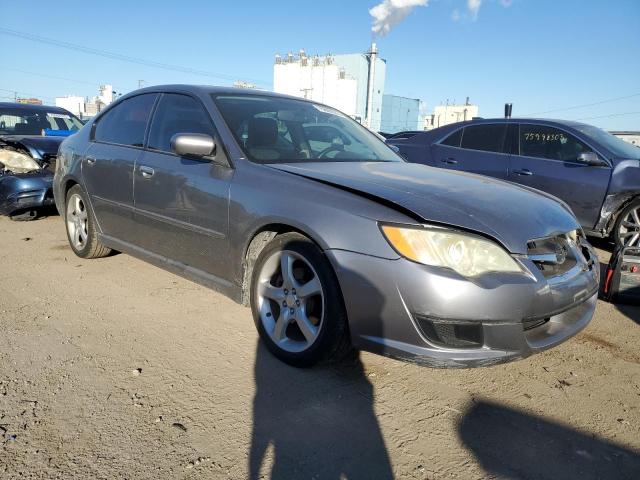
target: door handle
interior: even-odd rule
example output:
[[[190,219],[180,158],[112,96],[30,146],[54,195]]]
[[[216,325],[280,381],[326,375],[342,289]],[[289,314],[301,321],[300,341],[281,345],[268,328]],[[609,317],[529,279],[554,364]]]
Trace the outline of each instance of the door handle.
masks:
[[[92,165],[96,163],[96,159],[92,157],[86,157],[86,160],[89,165]]]
[[[441,159],[441,162],[448,164],[457,164],[458,162],[454,158],[450,157],[446,159]]]
[[[140,166],[139,169],[141,173],[144,178],[149,178],[153,176],[154,174],[154,169],[150,167],[144,166]]]
[[[517,170],[513,171],[514,174],[522,176],[530,176],[534,174],[529,170],[527,169],[520,169],[522,170]]]

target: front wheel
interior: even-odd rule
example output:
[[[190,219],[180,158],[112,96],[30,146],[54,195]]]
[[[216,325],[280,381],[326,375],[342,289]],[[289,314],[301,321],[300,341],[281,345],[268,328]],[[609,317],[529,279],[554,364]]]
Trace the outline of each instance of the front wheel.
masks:
[[[111,253],[111,249],[103,245],[98,238],[95,218],[88,202],[87,195],[79,185],[74,185],[68,192],[66,197],[65,220],[66,227],[69,244],[76,255],[82,258],[97,258],[106,256]]]
[[[260,253],[254,267],[251,285],[251,307],[258,332],[268,348],[276,357],[293,366],[304,367],[323,362],[339,360],[350,351],[346,312],[337,280],[330,264],[316,245],[304,236],[292,232],[275,237]]]
[[[623,245],[629,247],[640,247],[640,199],[634,199],[621,213],[616,222],[614,233],[614,239],[617,245]]]

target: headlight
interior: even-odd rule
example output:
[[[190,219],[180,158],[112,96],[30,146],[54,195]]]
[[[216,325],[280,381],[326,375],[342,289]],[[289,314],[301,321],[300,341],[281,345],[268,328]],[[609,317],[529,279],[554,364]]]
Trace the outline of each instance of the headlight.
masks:
[[[38,170],[42,167],[31,157],[25,154],[12,150],[4,149],[0,151],[0,163],[4,165],[6,170],[8,170],[14,173],[26,173],[31,171]]]
[[[520,266],[505,250],[495,243],[479,237],[437,228],[431,229],[383,225],[382,230],[385,236],[394,249],[403,256],[409,259],[426,265],[449,268],[466,277],[473,277],[488,272],[522,272]]]

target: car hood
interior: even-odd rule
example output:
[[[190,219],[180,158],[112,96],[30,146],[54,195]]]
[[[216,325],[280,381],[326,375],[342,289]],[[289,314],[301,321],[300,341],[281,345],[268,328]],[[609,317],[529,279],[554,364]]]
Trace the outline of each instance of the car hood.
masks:
[[[9,144],[19,144],[26,148],[30,151],[31,155],[37,158],[41,158],[47,155],[57,155],[59,146],[66,137],[19,135],[0,135],[0,142],[5,142]]]
[[[421,221],[448,225],[477,232],[492,237],[513,253],[526,253],[529,240],[567,232],[581,227],[568,208],[551,196],[510,183],[478,175],[401,162],[314,162],[307,163],[271,164],[270,167],[326,183],[390,203],[405,211],[409,211]]]

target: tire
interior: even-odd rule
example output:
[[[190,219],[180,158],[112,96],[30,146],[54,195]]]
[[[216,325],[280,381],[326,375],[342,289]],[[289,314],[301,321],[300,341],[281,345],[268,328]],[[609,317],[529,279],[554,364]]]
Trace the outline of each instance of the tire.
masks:
[[[317,364],[340,361],[351,352],[346,311],[337,279],[329,262],[317,246],[307,238],[297,233],[287,233],[277,236],[268,243],[260,253],[255,263],[251,280],[250,303],[256,327],[262,340],[273,355],[290,365],[297,367],[309,367]],[[290,265],[286,279],[282,274],[283,265]]]
[[[96,222],[95,217],[87,198],[85,191],[78,185],[74,185],[66,194],[64,216],[68,240],[71,247],[75,254],[81,258],[90,259],[104,257],[111,253],[111,249],[103,245],[99,240],[97,235]]]
[[[621,212],[616,221],[613,233],[613,238],[616,245],[622,245],[640,247],[640,198],[636,198],[629,203]]]

